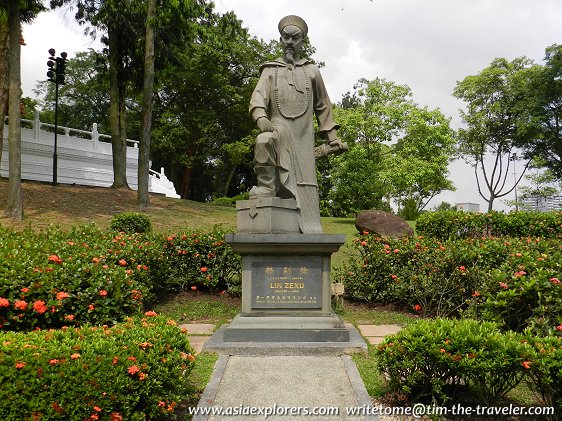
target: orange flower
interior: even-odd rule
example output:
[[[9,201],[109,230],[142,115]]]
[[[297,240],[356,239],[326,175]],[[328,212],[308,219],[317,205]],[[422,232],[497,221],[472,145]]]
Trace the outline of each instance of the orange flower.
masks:
[[[140,370],[136,365],[131,365],[133,366],[129,367],[128,372],[130,375],[133,375],[139,372]]]
[[[22,287],[21,292],[26,293],[29,291],[29,288],[25,288],[27,287],[23,288]]]
[[[76,353],[73,354],[69,357],[73,360],[77,360],[76,359],[80,358],[80,354]]]
[[[48,259],[49,262],[52,262],[59,265],[63,263],[62,259],[57,255],[50,255]]]
[[[53,366],[59,363],[59,360],[55,359],[53,359],[49,361],[49,364]]]
[[[196,291],[197,290],[197,286],[193,285],[195,286],[191,286],[191,290],[193,291]]]
[[[95,307],[93,304],[90,304],[88,307],[89,310],[92,311],[96,308]]]
[[[529,361],[524,361],[523,360],[522,365],[525,369],[529,369],[531,368],[531,364],[533,364]]]
[[[18,362],[20,361],[16,362],[15,367],[16,369],[20,369],[26,366],[26,364],[22,362]]]
[[[100,290],[99,293],[100,296],[107,296],[108,294],[109,293],[105,290]]]
[[[139,378],[139,380],[144,380],[146,377],[145,373],[141,372],[140,372],[138,376]]]
[[[102,410],[100,407],[96,406],[94,406],[93,409],[97,412],[101,412]]]
[[[120,259],[118,262],[120,266],[127,266],[127,261],[123,259]]]
[[[202,267],[201,266],[200,271],[204,273],[207,272],[208,268],[206,267]]]
[[[132,356],[129,356],[127,359],[127,360],[135,362],[136,361],[137,361],[136,357]]]
[[[419,311],[423,310],[422,309],[421,305],[417,304],[413,306],[413,308],[414,310],[419,312]]]
[[[110,415],[110,421],[123,421],[123,416],[116,412],[112,412]]]
[[[22,300],[16,300],[14,304],[14,307],[18,310],[26,310],[28,305],[28,304],[26,301]]]
[[[69,297],[69,294],[61,291],[62,292],[58,292],[56,298],[58,300],[62,300]]]
[[[115,365],[118,363],[119,359],[116,355],[113,359],[112,364]]]
[[[64,316],[65,320],[69,320],[70,321],[74,320],[75,316],[71,314],[67,315]]]
[[[508,289],[509,288],[508,284],[507,284],[503,282],[499,282],[499,286],[504,289]]]
[[[38,313],[41,314],[45,313],[47,310],[47,308],[44,301],[40,300],[37,300],[33,305],[34,310]]]
[[[188,353],[187,359],[188,357],[189,361],[193,362],[195,361],[195,357],[190,353],[189,355]]]
[[[158,316],[157,315],[157,313],[153,311],[147,311],[146,313],[145,311],[145,316],[152,317]]]
[[[3,307],[9,307],[10,305],[9,301],[7,299],[0,297],[0,308]]]
[[[481,294],[480,295],[479,291],[475,291],[472,295],[474,297],[479,297]]]

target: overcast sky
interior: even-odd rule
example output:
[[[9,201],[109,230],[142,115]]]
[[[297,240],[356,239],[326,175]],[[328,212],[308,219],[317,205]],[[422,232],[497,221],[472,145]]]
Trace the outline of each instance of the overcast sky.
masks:
[[[562,0],[276,0],[216,0],[216,9],[220,12],[234,11],[253,35],[265,40],[278,39],[277,23],[284,15],[293,14],[301,16],[308,23],[310,40],[316,48],[315,59],[326,62],[322,72],[331,99],[335,104],[361,78],[373,79],[378,77],[410,86],[417,104],[439,109],[452,119],[453,129],[461,125],[457,110],[464,106],[451,95],[457,81],[483,70],[496,57],[514,58],[526,56],[541,64],[546,46],[562,42]],[[96,43],[82,35],[82,30],[74,24],[73,13],[42,13],[33,24],[24,26],[24,35],[27,45],[22,48],[22,73],[24,94],[31,96],[36,80],[45,80],[47,50],[52,47],[59,51],[67,51],[72,58],[74,52],[97,47]],[[481,203],[481,209],[485,210],[485,202],[479,197],[472,171],[467,165],[456,163],[451,166],[451,177],[458,191],[442,193],[431,205],[437,205],[442,199],[451,203],[472,202]]]

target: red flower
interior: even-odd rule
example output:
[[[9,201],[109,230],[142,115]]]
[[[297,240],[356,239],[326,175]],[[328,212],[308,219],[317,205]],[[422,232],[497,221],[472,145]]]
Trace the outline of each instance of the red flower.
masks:
[[[29,288],[25,288],[27,287],[23,288],[22,287],[21,292],[26,293],[29,291]]]
[[[120,259],[118,262],[120,266],[127,266],[127,261],[123,259]]]
[[[191,290],[194,291],[198,290],[197,289],[197,286],[191,286]]]
[[[128,372],[130,375],[133,375],[139,372],[140,370],[136,365],[131,365],[133,366],[129,367]]]
[[[116,412],[112,412],[110,415],[110,421],[123,421],[123,417],[118,413]]]
[[[137,361],[136,357],[132,356],[129,356],[127,359],[127,360],[135,362],[136,361]]]
[[[529,361],[524,361],[523,360],[522,365],[525,369],[529,369],[531,368],[531,364],[533,364]]]
[[[63,263],[62,259],[59,256],[55,255],[50,255],[48,259],[49,262],[52,262],[59,265]]]
[[[40,300],[39,300],[35,302],[34,301],[33,307],[36,312],[40,314],[42,314],[46,312],[47,310],[47,308],[44,301]]]
[[[509,288],[508,284],[507,284],[503,282],[499,282],[499,286],[504,289],[505,289]]]
[[[115,365],[118,363],[119,359],[116,355],[113,359],[112,364]]]
[[[16,300],[14,304],[14,307],[18,310],[26,310],[28,305],[28,304],[26,301],[22,300]]]
[[[550,281],[555,285],[561,284],[561,282],[558,278],[554,277],[550,278]]]
[[[96,257],[93,257],[92,259],[92,263],[96,264],[99,263],[100,259]]]
[[[18,362],[20,361],[16,362],[15,367],[16,369],[20,369],[26,366],[26,364],[22,362]]]
[[[76,353],[73,354],[69,357],[73,360],[77,360],[76,359],[80,358],[80,354]]]
[[[153,311],[147,311],[146,313],[145,311],[145,316],[152,317],[158,316],[157,315],[157,313]]]
[[[107,296],[108,294],[109,293],[105,290],[100,290],[99,295],[102,296]]]
[[[92,311],[96,308],[95,307],[93,304],[90,304],[88,307],[89,310]]]
[[[561,324],[557,326],[556,325],[556,330],[561,331],[562,331],[562,324]]]
[[[365,247],[368,243],[366,241],[362,241],[361,244],[361,246]]]
[[[70,321],[74,320],[75,316],[71,314],[67,315],[64,316],[65,320],[69,320]]]
[[[62,407],[56,402],[53,402],[51,405],[51,406],[58,414],[62,414],[64,412]]]
[[[413,306],[413,308],[414,310],[419,312],[419,311],[423,310],[422,309],[421,305],[417,304]]]
[[[94,406],[93,409],[97,412],[101,412],[102,410],[100,407],[96,406]]]
[[[10,305],[9,301],[7,299],[0,297],[0,308],[3,307],[9,307]]]
[[[462,272],[466,271],[466,267],[464,266],[459,266],[459,270]]]
[[[59,360],[55,359],[53,359],[49,361],[49,364],[53,366],[59,363]]]
[[[146,378],[146,374],[142,372],[140,372],[138,376],[139,378],[139,380],[144,380]]]
[[[56,299],[59,300],[59,301],[69,297],[69,294],[65,292],[62,291],[57,293]]]
[[[206,267],[202,267],[201,266],[200,271],[204,273],[207,272],[208,268]]]
[[[517,271],[519,272],[515,272],[514,276],[517,277],[525,276],[527,273],[524,271]]]

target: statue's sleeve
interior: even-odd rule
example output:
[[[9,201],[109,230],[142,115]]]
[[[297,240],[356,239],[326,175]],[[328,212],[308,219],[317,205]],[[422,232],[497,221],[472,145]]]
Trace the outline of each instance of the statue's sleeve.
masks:
[[[270,109],[271,91],[270,86],[271,84],[270,69],[265,67],[262,71],[260,78],[253,92],[250,103],[249,113],[254,123],[261,117],[268,117],[268,110]]]
[[[333,115],[333,107],[326,89],[320,72],[316,66],[312,66],[311,78],[313,93],[313,101],[315,114],[317,119],[320,132],[326,132],[335,129],[339,129],[339,125],[335,123]]]

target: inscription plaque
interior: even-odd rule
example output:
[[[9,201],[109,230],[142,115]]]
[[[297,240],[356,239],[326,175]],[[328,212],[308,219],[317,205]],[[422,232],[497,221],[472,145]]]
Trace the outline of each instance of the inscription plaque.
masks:
[[[322,308],[322,261],[319,255],[304,259],[296,258],[279,259],[270,261],[252,262],[252,307],[258,309],[278,308],[282,309],[291,308]]]

